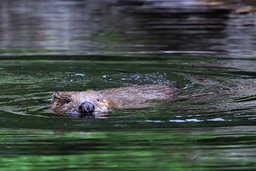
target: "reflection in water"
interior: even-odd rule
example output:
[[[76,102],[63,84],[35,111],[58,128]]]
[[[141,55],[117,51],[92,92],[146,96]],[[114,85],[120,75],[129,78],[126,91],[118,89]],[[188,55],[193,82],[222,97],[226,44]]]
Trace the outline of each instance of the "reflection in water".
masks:
[[[5,146],[0,147],[0,155],[3,160],[0,163],[2,168],[7,168],[14,170],[21,167],[25,168],[56,169],[101,169],[136,170],[172,170],[180,169],[189,170],[199,170],[203,169],[212,170],[224,170],[230,168],[238,168],[255,169],[255,146],[253,140],[255,140],[255,127],[234,127],[228,130],[226,127],[212,128],[201,128],[187,129],[171,128],[168,132],[162,131],[134,131],[112,132],[96,133],[79,131],[75,132],[60,132],[33,130],[20,130],[16,132],[9,130],[0,130],[1,136],[4,141]]]
[[[1,1],[0,8],[2,12],[0,15],[1,22],[0,43],[1,49],[24,49],[37,50],[41,49],[50,50],[76,50],[83,51],[83,55],[91,51],[96,51],[96,53],[111,52],[121,52],[122,54],[132,52],[143,53],[190,53],[207,55],[210,52],[216,55],[233,56],[242,56],[251,57],[254,55],[255,17],[253,6],[255,2],[249,0],[245,2],[232,0],[228,1],[219,1],[215,2],[194,0],[170,1],[146,1],[142,0],[122,1],[109,0],[102,2],[88,0],[80,1],[21,1]]]

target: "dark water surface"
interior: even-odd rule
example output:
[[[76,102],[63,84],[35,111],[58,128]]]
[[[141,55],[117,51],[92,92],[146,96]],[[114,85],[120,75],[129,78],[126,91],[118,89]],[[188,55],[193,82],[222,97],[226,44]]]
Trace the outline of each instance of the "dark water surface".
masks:
[[[254,1],[245,1],[233,0],[215,2],[194,0],[168,1],[146,1],[142,0],[120,1],[116,0],[100,1],[30,1],[17,0],[0,2],[0,119],[0,170],[100,170],[256,170],[256,102],[255,86],[256,82],[256,35]],[[99,90],[141,84],[175,84],[181,91],[177,98],[159,102],[154,106],[148,108],[119,110],[89,118],[81,118],[74,116],[59,116],[52,113],[50,101],[52,94],[61,91],[82,91],[90,89]]]

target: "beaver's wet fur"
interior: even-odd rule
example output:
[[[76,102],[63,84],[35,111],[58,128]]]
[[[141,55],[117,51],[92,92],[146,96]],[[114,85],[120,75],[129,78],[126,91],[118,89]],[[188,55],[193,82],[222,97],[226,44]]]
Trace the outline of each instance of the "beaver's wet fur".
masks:
[[[90,90],[79,92],[63,92],[57,93],[52,96],[52,110],[56,113],[65,113],[82,114],[86,114],[98,112],[108,112],[114,109],[135,108],[142,107],[148,103],[152,100],[163,99],[168,99],[173,97],[177,91],[176,89],[172,88],[167,85],[153,84],[149,84],[145,85],[141,85],[129,87],[124,87],[112,89],[100,90],[98,91]]]

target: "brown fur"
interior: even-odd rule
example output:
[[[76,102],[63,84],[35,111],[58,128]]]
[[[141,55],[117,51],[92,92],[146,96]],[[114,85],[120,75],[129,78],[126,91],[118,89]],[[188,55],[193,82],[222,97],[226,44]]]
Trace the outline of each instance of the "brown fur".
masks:
[[[165,99],[172,98],[175,94],[174,89],[166,85],[152,84],[142,85],[130,87],[125,87],[112,89],[102,90],[97,91],[91,90],[79,92],[63,92],[52,95],[52,110],[58,113],[79,113],[79,107],[82,103],[87,102],[92,103],[95,107],[95,112],[107,112],[113,109],[131,108],[135,108],[142,107],[146,103],[151,100],[160,99]]]

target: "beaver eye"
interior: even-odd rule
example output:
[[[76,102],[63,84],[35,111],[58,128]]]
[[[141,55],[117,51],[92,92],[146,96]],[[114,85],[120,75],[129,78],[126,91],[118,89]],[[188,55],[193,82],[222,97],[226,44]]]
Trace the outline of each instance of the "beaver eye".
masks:
[[[98,101],[99,101],[99,98],[95,99]]]
[[[66,101],[67,104],[71,102],[70,98],[69,100],[68,98]]]

